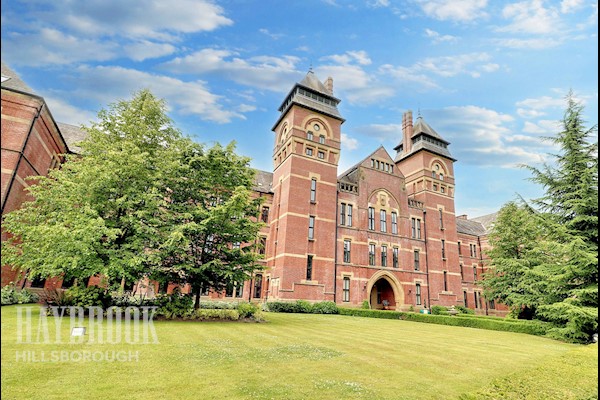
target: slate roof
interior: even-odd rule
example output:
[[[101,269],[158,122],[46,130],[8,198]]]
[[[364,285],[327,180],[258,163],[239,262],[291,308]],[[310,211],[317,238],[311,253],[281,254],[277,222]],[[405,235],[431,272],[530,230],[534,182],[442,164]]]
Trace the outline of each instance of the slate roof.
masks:
[[[473,218],[471,220],[482,224],[486,231],[486,233],[489,233],[494,226],[498,216],[498,212],[494,213],[493,213],[482,216],[481,217]]]
[[[312,110],[328,115],[344,122],[345,120],[341,115],[337,107],[340,102],[340,100],[333,96],[329,90],[325,86],[316,76],[311,69],[301,82],[295,84],[279,107],[281,114],[272,129],[275,129],[289,108],[293,104],[297,104],[306,108]]]
[[[444,139],[420,116],[419,116],[413,127],[413,133],[410,139],[412,141],[420,137],[418,141],[412,143],[410,152],[406,153],[403,152],[398,154],[395,161],[400,161],[421,150],[427,150],[435,154],[441,155],[454,161],[457,161],[451,154],[447,147],[450,143]],[[394,148],[397,150],[404,145],[402,141]]]
[[[255,175],[255,183],[252,190],[262,193],[273,193],[272,189],[272,185],[273,173],[261,170],[255,170],[256,174]]]
[[[77,154],[81,153],[81,149],[78,145],[78,143],[85,139],[88,133],[79,127],[65,123],[57,122],[57,125],[67,145],[70,152]]]
[[[15,72],[3,62],[1,62],[1,69],[2,81],[1,86],[10,89],[16,90],[18,91],[36,95],[34,91],[26,84],[25,84]]]
[[[482,236],[486,234],[486,230],[482,224],[476,221],[463,219],[458,217],[456,220],[457,232],[474,236]]]

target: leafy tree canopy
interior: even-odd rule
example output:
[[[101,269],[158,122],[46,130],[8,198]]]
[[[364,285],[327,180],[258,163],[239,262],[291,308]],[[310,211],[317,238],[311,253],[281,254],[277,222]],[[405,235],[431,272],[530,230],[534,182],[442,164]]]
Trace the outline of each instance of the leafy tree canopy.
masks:
[[[230,249],[235,242],[253,243],[260,226],[248,219],[258,208],[248,191],[252,184],[253,174],[247,159],[236,155],[233,143],[224,148],[219,145],[207,150],[182,135],[167,116],[165,102],[154,97],[147,89],[135,94],[131,101],[121,101],[98,113],[98,121],[84,128],[88,136],[80,143],[81,155],[71,155],[61,169],[52,170],[47,177],[33,177],[34,184],[28,188],[34,200],[23,204],[22,208],[3,216],[2,228],[12,236],[2,243],[3,263],[28,271],[28,276],[83,278],[100,274],[110,282],[120,282],[122,278],[135,281],[149,275],[158,276],[165,279],[179,277],[178,282],[190,279],[200,279],[216,288],[222,287],[222,280],[230,278],[243,281],[256,266],[254,253],[248,248],[243,251],[243,257]],[[209,251],[220,256],[193,259],[197,254],[185,253],[196,237],[192,232],[214,233],[215,243]],[[199,273],[204,269],[214,271],[210,280]],[[192,275],[185,269],[192,265],[197,270]],[[212,199],[218,199],[218,206],[211,207]],[[167,274],[169,268],[179,274]],[[244,270],[245,274],[237,274],[238,269]]]

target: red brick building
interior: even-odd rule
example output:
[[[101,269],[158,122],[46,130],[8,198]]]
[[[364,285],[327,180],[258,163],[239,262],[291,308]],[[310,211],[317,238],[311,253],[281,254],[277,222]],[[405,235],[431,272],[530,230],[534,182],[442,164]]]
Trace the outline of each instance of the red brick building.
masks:
[[[415,122],[410,110],[403,115],[402,128],[394,157],[381,146],[346,172],[338,174],[343,118],[336,107],[341,101],[334,96],[332,78],[321,83],[311,70],[303,80],[292,87],[279,108],[280,115],[274,125],[273,172],[257,171],[255,194],[265,198],[261,218],[266,224],[257,240],[266,269],[241,286],[219,294],[207,292],[206,296],[233,299],[334,301],[341,305],[360,307],[367,301],[371,307],[403,310],[428,308],[434,306],[466,305],[480,313],[504,314],[506,309],[498,310],[493,301],[486,300],[478,283],[484,268],[483,258],[487,240],[487,230],[493,222],[493,215],[472,220],[456,215],[454,203],[455,185],[453,165],[455,161],[448,148],[449,143],[419,116]],[[82,132],[74,127],[56,123],[42,98],[34,94],[3,63],[2,102],[2,213],[19,206],[24,200],[25,176],[44,174],[63,160],[60,155],[76,149],[74,142],[82,139]],[[161,288],[147,281],[131,286],[134,291],[170,292],[174,285]],[[64,285],[61,279],[52,279],[45,282],[25,282],[25,286],[54,287]],[[2,267],[2,285],[20,278],[9,269]],[[89,284],[97,283],[93,277]]]
[[[410,110],[403,115],[402,130],[393,157],[381,146],[356,165],[339,175],[337,170],[341,146],[341,126],[344,121],[337,108],[340,100],[334,97],[332,78],[320,83],[312,71],[288,93],[279,109],[281,113],[273,128],[275,139],[273,155],[274,167],[271,192],[268,197],[269,227],[265,237],[267,269],[261,297],[276,300],[305,299],[311,301],[331,300],[341,305],[360,307],[366,300],[371,307],[402,310],[426,308],[437,305],[466,305],[480,312],[502,314],[492,301],[486,301],[477,282],[483,271],[483,248],[486,244],[487,229],[481,222],[456,216],[454,202],[455,186],[453,158],[444,139],[419,116],[415,122]]]

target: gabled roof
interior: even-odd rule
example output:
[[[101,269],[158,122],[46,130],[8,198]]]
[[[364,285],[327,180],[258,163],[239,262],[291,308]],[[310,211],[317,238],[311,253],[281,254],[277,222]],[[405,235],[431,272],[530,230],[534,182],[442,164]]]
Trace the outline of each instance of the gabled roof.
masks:
[[[35,95],[35,93],[28,85],[24,83],[16,73],[2,61],[1,64],[1,72],[2,78],[1,87],[11,89]]]
[[[387,157],[391,165],[394,165],[394,161],[382,144],[379,147],[360,161],[348,169],[338,176],[338,181],[345,181],[353,183],[357,183],[357,176],[355,173],[362,164],[368,162],[372,158],[373,158],[376,153],[383,151]],[[398,173],[402,176],[399,169],[395,168],[396,173]]]

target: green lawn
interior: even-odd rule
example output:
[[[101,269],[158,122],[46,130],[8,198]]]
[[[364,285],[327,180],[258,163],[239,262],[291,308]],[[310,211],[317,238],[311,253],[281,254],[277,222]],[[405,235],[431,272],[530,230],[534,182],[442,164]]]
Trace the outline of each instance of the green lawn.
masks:
[[[159,344],[69,344],[64,340],[57,344],[31,344],[17,343],[16,305],[1,308],[2,399],[303,399],[597,399],[598,360],[597,345],[584,346],[567,344],[530,335],[400,321],[331,315],[267,314],[268,323],[255,323],[164,321],[154,322]],[[34,362],[17,360],[17,355],[27,351],[50,353],[57,350],[102,352],[131,351],[139,357],[129,362]],[[68,335],[69,325],[67,320],[62,327],[63,335]],[[53,320],[49,320],[50,335],[54,338]]]

